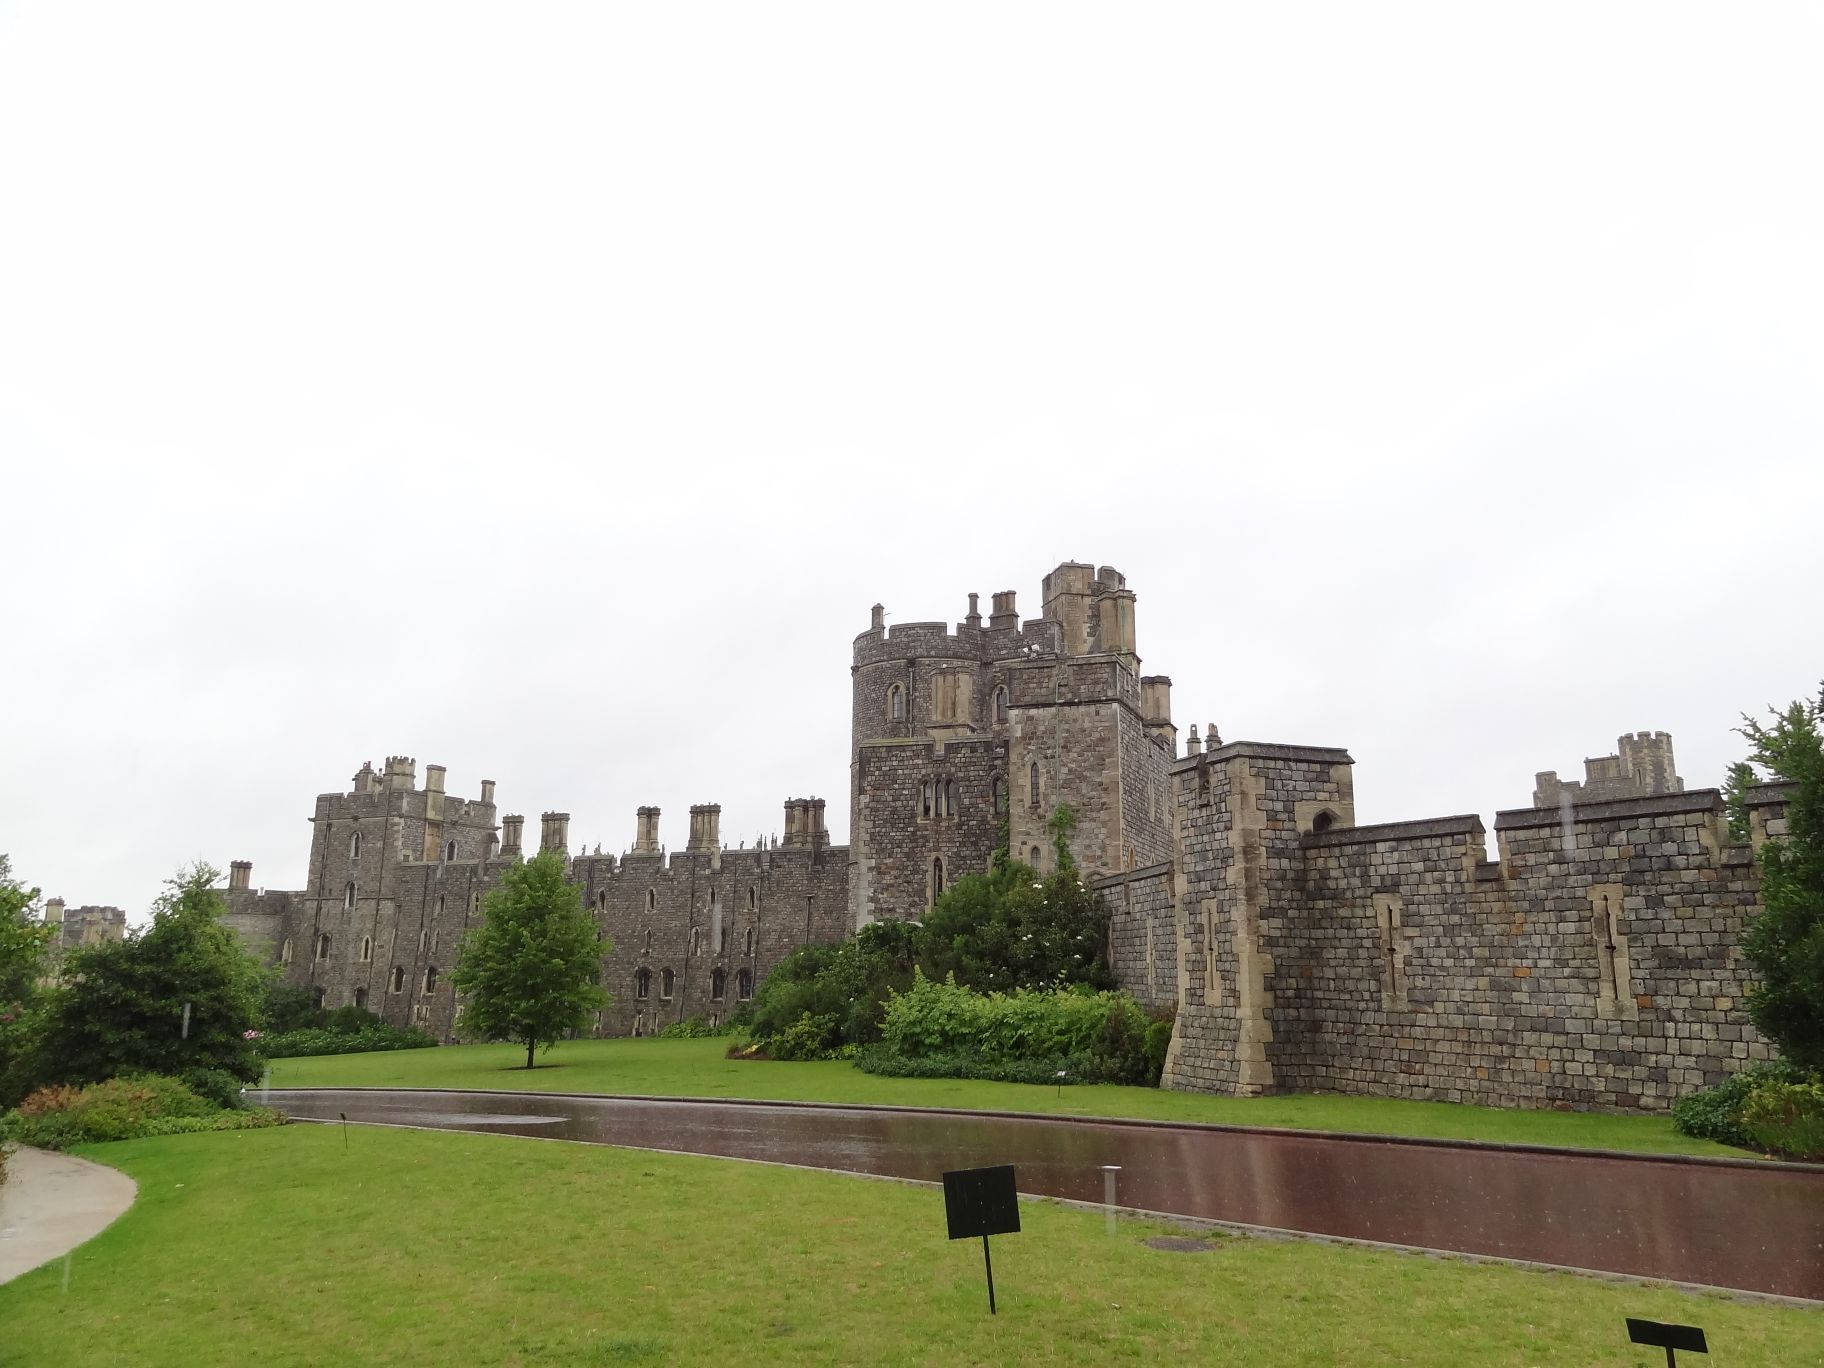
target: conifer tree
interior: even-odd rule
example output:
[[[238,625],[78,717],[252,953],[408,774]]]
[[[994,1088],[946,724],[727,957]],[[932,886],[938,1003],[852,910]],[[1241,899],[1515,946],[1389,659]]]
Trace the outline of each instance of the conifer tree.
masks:
[[[526,1045],[528,1070],[535,1067],[535,1051],[585,1024],[589,1016],[611,1000],[599,984],[601,962],[613,946],[598,931],[582,904],[580,890],[566,879],[562,851],[548,850],[508,867],[501,883],[484,901],[483,920],[464,940],[453,980],[456,991],[465,997],[458,1028],[491,1040],[512,1040]]]

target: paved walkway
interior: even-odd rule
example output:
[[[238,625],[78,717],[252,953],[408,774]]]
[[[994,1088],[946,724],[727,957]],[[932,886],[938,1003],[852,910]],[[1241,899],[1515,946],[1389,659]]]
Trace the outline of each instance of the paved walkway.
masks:
[[[6,1182],[0,1185],[0,1284],[61,1256],[101,1232],[130,1206],[136,1195],[136,1183],[119,1171],[69,1155],[20,1146],[9,1155]]]

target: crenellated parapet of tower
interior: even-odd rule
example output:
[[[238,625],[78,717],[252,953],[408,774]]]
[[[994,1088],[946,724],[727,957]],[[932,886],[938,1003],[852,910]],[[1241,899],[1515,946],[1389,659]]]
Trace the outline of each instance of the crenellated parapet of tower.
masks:
[[[1581,781],[1561,781],[1555,771],[1538,772],[1533,799],[1534,807],[1547,808],[1569,803],[1603,802],[1635,797],[1684,792],[1684,782],[1676,772],[1671,736],[1667,732],[1641,732],[1619,736],[1615,754],[1584,759],[1585,778]]]

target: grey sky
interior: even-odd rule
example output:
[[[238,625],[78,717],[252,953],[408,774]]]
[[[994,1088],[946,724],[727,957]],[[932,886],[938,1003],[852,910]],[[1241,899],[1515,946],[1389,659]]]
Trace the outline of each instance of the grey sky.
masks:
[[[45,892],[142,912],[178,862],[252,858],[259,885],[301,883],[312,798],[391,752],[449,765],[453,792],[496,778],[504,811],[570,810],[573,841],[623,849],[641,802],[663,806],[665,840],[681,845],[688,803],[719,800],[730,842],[777,829],[785,796],[818,793],[846,833],[849,643],[879,599],[895,621],[961,617],[967,592],[1014,588],[1035,614],[1040,575],[1067,557],[1117,565],[1135,590],[1145,667],[1172,675],[1179,725],[1217,720],[1225,737],[1348,745],[1363,822],[1524,805],[1536,768],[1572,773],[1625,729],[1670,729],[1687,783],[1710,784],[1739,752],[1737,713],[1813,690],[1824,667],[1817,507],[1824,492],[1824,183],[1817,173],[1824,24],[1815,5],[1223,6],[382,5],[0,4],[0,482],[9,546],[0,714],[0,849]]]

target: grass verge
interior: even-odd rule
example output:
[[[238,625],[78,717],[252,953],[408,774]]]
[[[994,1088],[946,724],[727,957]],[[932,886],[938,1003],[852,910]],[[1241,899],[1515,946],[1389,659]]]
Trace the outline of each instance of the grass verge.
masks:
[[[1327,1094],[1238,1099],[1115,1085],[1053,1087],[972,1080],[892,1078],[866,1074],[845,1062],[792,1063],[726,1060],[726,1040],[613,1039],[563,1042],[541,1057],[541,1068],[525,1071],[523,1050],[511,1045],[453,1046],[425,1050],[274,1060],[271,1081],[274,1087],[402,1087],[629,1094],[941,1107],[1295,1128],[1741,1158],[1747,1152],[1678,1134],[1667,1117],[1510,1109]]]
[[[1167,1227],[1132,1221],[1109,1239],[1098,1215],[1044,1202],[1024,1205],[1022,1234],[996,1239],[994,1256],[1001,1315],[987,1317],[978,1244],[944,1240],[941,1197],[930,1189],[720,1160],[500,1137],[361,1128],[298,1126],[93,1146],[85,1153],[131,1174],[141,1196],[120,1222],[76,1252],[66,1293],[60,1261],[0,1288],[0,1365],[288,1365],[338,1362],[499,1365],[712,1362],[826,1364],[1226,1362],[1284,1365],[1656,1364],[1660,1360],[1625,1343],[1624,1315],[1703,1325],[1729,1363],[1783,1365],[1811,1361],[1824,1330],[1820,1313],[1557,1274],[1293,1241],[1213,1238],[1206,1253],[1161,1252],[1142,1243]]]

